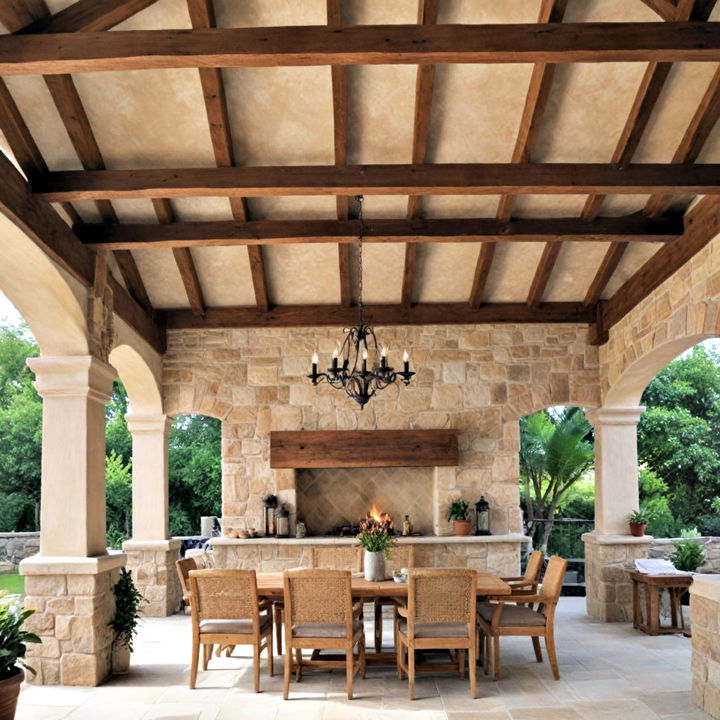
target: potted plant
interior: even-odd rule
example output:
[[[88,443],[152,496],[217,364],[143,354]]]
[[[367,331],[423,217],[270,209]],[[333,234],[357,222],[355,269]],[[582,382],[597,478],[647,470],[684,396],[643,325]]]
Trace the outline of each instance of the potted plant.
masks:
[[[134,584],[131,573],[125,568],[121,568],[119,578],[113,587],[113,592],[115,596],[115,612],[113,618],[108,624],[114,632],[114,637],[112,645],[111,667],[114,674],[123,674],[128,672],[133,643],[140,619],[139,607],[145,599]]]
[[[369,581],[382,581],[386,579],[385,566],[385,559],[389,559],[392,547],[396,544],[396,538],[388,533],[388,529],[370,519],[360,521],[360,532],[356,537],[364,552],[364,578]]]
[[[641,537],[645,535],[646,526],[650,519],[649,514],[646,508],[641,508],[631,513],[628,517],[628,521],[631,535],[637,537]]]
[[[11,720],[15,717],[15,713],[20,686],[25,676],[24,668],[36,675],[35,670],[24,662],[28,643],[41,643],[40,637],[23,629],[23,624],[28,617],[33,614],[35,610],[23,610],[18,603],[0,605],[0,720]]]
[[[454,534],[460,536],[465,536],[469,534],[471,522],[469,518],[470,512],[470,505],[462,497],[454,500],[449,506],[447,512],[447,521],[453,521]]]
[[[705,552],[703,548],[695,539],[701,537],[696,528],[681,531],[681,539],[673,542],[674,552],[669,555],[669,559],[677,570],[685,572],[694,573],[705,561]]]

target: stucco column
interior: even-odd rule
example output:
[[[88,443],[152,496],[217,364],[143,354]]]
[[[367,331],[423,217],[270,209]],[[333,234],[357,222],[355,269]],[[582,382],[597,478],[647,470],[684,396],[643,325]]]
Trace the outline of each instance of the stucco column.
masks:
[[[90,356],[31,358],[26,362],[36,375],[35,386],[43,401],[41,509],[41,532],[40,551],[42,556],[65,556],[88,557],[106,554],[105,469],[105,405],[110,396],[116,372],[110,365]]]
[[[165,414],[143,415],[130,414],[126,416],[132,437],[132,499],[133,511],[132,516],[133,538],[123,543],[123,550],[128,556],[128,567],[133,574],[136,585],[148,602],[142,606],[143,614],[151,616],[167,616],[177,611],[182,597],[175,570],[175,562],[178,558],[181,541],[168,539],[168,508],[169,500],[168,477],[168,437],[171,420]]]
[[[583,536],[585,547],[586,600],[588,615],[604,621],[629,621],[632,617],[631,583],[627,572],[634,567],[634,560],[646,556],[652,537],[635,538],[629,535],[628,515],[639,507],[638,463],[637,458],[637,424],[645,407],[600,408],[587,413],[588,420],[593,424],[595,431],[595,531]]]

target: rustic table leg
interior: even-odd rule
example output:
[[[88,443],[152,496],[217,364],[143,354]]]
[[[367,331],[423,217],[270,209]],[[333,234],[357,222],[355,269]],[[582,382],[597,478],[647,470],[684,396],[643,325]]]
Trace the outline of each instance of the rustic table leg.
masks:
[[[660,588],[656,586],[648,586],[649,602],[649,615],[648,620],[649,630],[649,634],[655,635],[659,634],[659,615],[660,609],[659,596]]]
[[[673,629],[680,629],[680,625],[678,621],[679,600],[678,589],[676,588],[669,588],[670,599],[671,617],[671,623]]]
[[[633,627],[636,629],[640,628],[641,622],[641,610],[640,603],[639,584],[637,580],[633,578],[632,582],[633,598]]]

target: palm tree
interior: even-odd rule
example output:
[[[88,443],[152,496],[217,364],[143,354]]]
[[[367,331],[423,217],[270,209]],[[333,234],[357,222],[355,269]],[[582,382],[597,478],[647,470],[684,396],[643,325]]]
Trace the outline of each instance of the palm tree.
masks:
[[[533,546],[546,552],[558,502],[569,489],[593,465],[594,453],[591,428],[582,410],[576,406],[537,412],[520,420],[520,469],[521,479],[524,484],[527,526],[529,535],[533,538]]]

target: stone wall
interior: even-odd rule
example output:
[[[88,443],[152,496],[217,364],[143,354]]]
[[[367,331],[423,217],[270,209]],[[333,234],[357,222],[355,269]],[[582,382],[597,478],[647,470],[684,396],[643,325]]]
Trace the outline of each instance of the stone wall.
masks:
[[[40,538],[40,532],[15,532],[11,533],[0,533],[0,564],[7,563],[14,565],[19,565],[20,561],[39,552]]]
[[[694,703],[713,718],[720,719],[720,578],[716,576],[696,576],[691,587],[690,611],[692,623],[692,698]]]
[[[389,347],[391,361],[399,362],[403,348],[407,348],[417,375],[409,387],[392,387],[380,393],[362,411],[342,393],[324,385],[313,387],[307,379],[311,353],[318,350],[323,366],[342,334],[341,328],[169,331],[164,367],[165,410],[168,414],[203,413],[223,420],[223,515],[226,526],[262,528],[262,496],[270,491],[282,495],[283,488],[269,465],[269,434],[271,430],[333,430],[356,429],[458,428],[461,464],[445,475],[439,499],[442,508],[460,494],[473,503],[484,493],[492,507],[491,527],[495,534],[521,531],[518,485],[518,417],[557,403],[596,407],[600,398],[597,348],[586,345],[587,327],[582,325],[493,325],[378,328],[379,339]],[[439,529],[449,534],[449,525]]]
[[[702,545],[705,551],[706,561],[697,571],[701,573],[720,573],[720,537],[704,537],[694,540]],[[682,539],[676,538],[670,539],[664,538],[662,539],[654,539],[648,550],[648,557],[653,558],[667,558],[674,550],[673,543]]]

